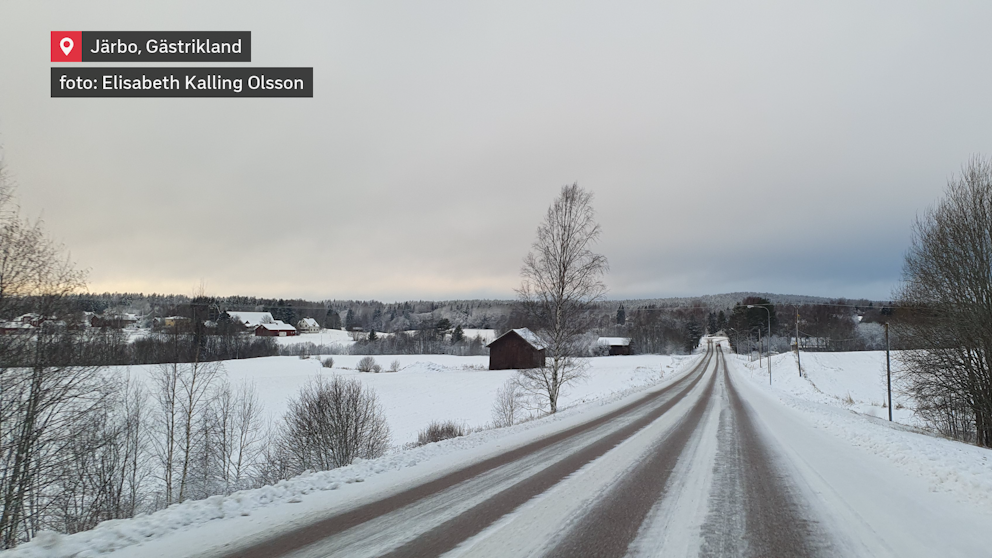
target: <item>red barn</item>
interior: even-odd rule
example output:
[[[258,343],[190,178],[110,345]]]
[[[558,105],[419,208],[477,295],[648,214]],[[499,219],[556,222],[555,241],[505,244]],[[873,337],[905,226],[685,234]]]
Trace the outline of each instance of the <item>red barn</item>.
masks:
[[[527,328],[512,329],[488,344],[490,351],[490,370],[515,369],[526,369],[544,367],[546,358],[545,351],[546,347],[539,337]]]
[[[273,322],[260,324],[254,329],[255,336],[271,336],[276,337],[295,336],[298,334],[297,329],[293,326],[277,320]]]

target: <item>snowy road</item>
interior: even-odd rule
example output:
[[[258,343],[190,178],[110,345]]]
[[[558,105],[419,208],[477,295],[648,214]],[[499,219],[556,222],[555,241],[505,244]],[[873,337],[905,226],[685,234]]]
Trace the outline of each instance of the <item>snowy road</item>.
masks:
[[[376,501],[368,502],[262,543],[227,552],[227,557],[414,556],[986,556],[991,554],[982,537],[990,518],[927,488],[926,484],[897,470],[892,463],[863,452],[818,429],[809,419],[780,403],[738,374],[719,349],[711,349],[679,380],[606,415]]]

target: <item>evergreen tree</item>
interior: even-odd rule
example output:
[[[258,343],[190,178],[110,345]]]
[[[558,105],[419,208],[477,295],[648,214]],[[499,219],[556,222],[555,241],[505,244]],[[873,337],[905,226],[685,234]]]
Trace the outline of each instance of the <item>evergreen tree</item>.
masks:
[[[685,324],[684,334],[685,334],[684,342],[686,351],[691,353],[699,344],[700,339],[703,333],[702,328],[696,321],[690,321]]]
[[[374,328],[371,328],[368,337],[368,341],[370,342],[375,341],[379,338],[378,337]]]
[[[332,308],[328,308],[327,311],[326,317],[324,321],[324,327],[327,329],[340,329],[341,325],[340,318],[339,314]]]
[[[451,341],[453,344],[462,341],[464,338],[464,333],[461,325],[457,325],[454,330],[451,336]]]
[[[616,319],[616,324],[621,326],[625,325],[626,321],[625,309],[622,303],[617,310]]]

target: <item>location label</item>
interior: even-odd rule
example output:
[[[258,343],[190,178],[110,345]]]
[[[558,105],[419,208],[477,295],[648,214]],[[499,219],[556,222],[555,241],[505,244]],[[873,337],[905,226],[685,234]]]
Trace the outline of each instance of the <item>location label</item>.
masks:
[[[51,62],[82,62],[82,31],[51,31]]]

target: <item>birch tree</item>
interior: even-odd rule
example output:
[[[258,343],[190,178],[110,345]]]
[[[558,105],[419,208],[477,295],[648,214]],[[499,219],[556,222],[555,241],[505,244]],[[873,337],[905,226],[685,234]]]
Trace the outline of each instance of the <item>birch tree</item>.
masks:
[[[544,367],[520,371],[519,380],[522,388],[546,401],[550,413],[555,413],[562,388],[584,376],[584,366],[576,357],[582,352],[578,342],[581,335],[590,328],[595,318],[591,310],[593,304],[603,299],[607,290],[602,278],[609,269],[607,258],[590,250],[601,234],[592,205],[593,194],[573,184],[562,187],[561,192],[548,209],[544,220],[538,228],[536,238],[521,270],[522,282],[518,295],[524,309],[533,322],[539,324],[538,334],[545,343],[548,362]]]

